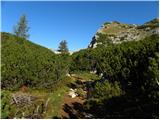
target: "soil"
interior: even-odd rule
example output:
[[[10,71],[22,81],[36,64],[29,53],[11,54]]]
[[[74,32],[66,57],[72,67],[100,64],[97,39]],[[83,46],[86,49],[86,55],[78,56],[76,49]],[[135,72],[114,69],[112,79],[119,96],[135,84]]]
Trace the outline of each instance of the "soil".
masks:
[[[60,118],[65,119],[74,119],[85,118],[85,112],[83,106],[83,105],[86,100],[87,99],[81,98],[83,97],[78,97],[78,96],[74,98],[71,98],[68,94],[67,92],[64,96],[64,98],[60,112]],[[74,79],[76,78],[72,77],[73,80],[76,80]]]
[[[84,110],[83,105],[85,101],[86,100],[80,97],[71,98],[71,97],[66,94],[64,97],[64,101],[62,105],[62,108],[60,112],[60,117],[64,119],[68,118],[69,119],[74,119],[83,118],[85,117],[85,113]]]

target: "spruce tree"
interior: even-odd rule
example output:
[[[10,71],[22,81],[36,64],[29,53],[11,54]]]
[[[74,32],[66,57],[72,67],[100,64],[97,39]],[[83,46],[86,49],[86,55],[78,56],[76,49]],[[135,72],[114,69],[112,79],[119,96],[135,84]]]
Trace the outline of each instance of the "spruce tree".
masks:
[[[27,39],[29,36],[28,32],[29,28],[27,24],[28,24],[27,20],[25,15],[22,15],[20,18],[19,22],[17,24],[14,28],[14,34],[19,37],[21,37]]]
[[[63,40],[62,42],[61,40],[58,51],[62,53],[68,53],[68,49],[66,40]]]

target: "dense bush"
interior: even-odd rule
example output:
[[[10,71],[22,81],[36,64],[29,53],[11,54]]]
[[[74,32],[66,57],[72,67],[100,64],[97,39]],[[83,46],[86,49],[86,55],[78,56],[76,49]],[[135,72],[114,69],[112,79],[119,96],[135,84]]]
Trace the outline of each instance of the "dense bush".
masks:
[[[125,42],[121,44],[109,45],[111,46],[105,47],[98,47],[94,49],[90,50],[85,50],[81,51],[75,55],[77,57],[73,57],[74,59],[75,69],[80,70],[96,70],[98,74],[99,73],[103,73],[103,76],[111,82],[118,81],[122,84],[122,88],[125,90],[130,91],[130,90],[137,91],[137,95],[138,94],[143,92],[142,87],[143,87],[147,86],[148,88],[147,84],[151,84],[154,80],[154,86],[155,88],[158,84],[157,85],[158,77],[158,43],[159,45],[158,36],[154,35],[152,36],[140,41]],[[78,58],[78,60],[76,59],[75,58]]]
[[[159,26],[159,19],[156,18],[142,25],[136,27],[139,29],[150,28],[152,29],[160,27]]]
[[[158,52],[158,36],[152,36],[150,37],[145,39],[141,41],[135,42],[134,41],[113,46],[107,49],[100,48],[101,54],[102,55],[96,58],[101,60],[102,61],[98,63],[101,64],[96,68],[101,67],[102,71],[105,75],[105,77],[109,79],[111,81],[119,81],[122,85],[123,89],[136,93],[137,91],[137,94],[141,94],[143,91],[142,92],[142,87],[148,86],[150,84],[154,81],[154,88],[158,85],[156,81],[157,81],[158,73],[158,67],[156,69],[155,66],[158,66],[158,57],[156,53]],[[149,67],[152,72],[149,73],[148,68],[149,70]]]
[[[102,46],[96,48],[89,52],[87,50],[82,52],[91,58],[88,62],[85,62],[87,57],[83,56],[78,59],[82,61],[81,64],[74,63],[78,66],[77,69],[82,70],[81,65],[83,63],[85,64],[86,68],[87,68],[91,65],[87,63],[90,63],[94,61],[94,65],[91,69],[97,71],[97,74],[103,73],[103,79],[107,79],[110,83],[106,85],[104,84],[98,84],[99,87],[94,88],[96,89],[94,98],[100,98],[89,102],[92,107],[89,107],[93,110],[98,109],[93,107],[101,106],[101,113],[96,112],[94,113],[99,115],[96,117],[107,118],[112,118],[116,113],[111,115],[110,112],[118,109],[117,113],[120,115],[124,114],[121,111],[125,109],[130,109],[126,114],[128,115],[118,116],[116,118],[124,118],[130,115],[134,109],[135,113],[131,118],[145,118],[146,115],[150,118],[154,118],[158,116],[158,108],[154,106],[158,106],[159,92],[158,76],[159,76],[158,72],[159,60],[158,52],[159,48],[159,42],[158,35],[153,35],[148,37],[143,40],[138,41],[124,42],[121,44],[112,44],[106,47]],[[120,82],[121,89],[125,94],[121,97],[112,96],[112,93],[108,93],[110,86],[116,81]],[[106,101],[110,101],[115,109],[110,111],[106,112],[105,105],[110,103]],[[103,95],[110,96],[110,95],[113,97],[110,97],[103,99],[102,98]],[[129,107],[130,104],[136,104],[138,107]],[[106,113],[110,114],[109,117],[105,116]],[[126,104],[120,103],[126,100]],[[123,104],[120,106],[114,107],[118,104]],[[116,102],[118,98],[119,102]],[[79,53],[76,54],[79,56]],[[123,105],[126,105],[125,108]],[[73,61],[76,62],[78,61]]]
[[[14,110],[12,106],[11,105],[11,93],[8,91],[3,91],[2,89],[1,94],[1,114],[0,118],[3,119],[7,119],[8,118],[11,111]]]
[[[110,82],[106,80],[105,82],[101,83],[100,82],[96,83],[95,88],[93,92],[93,96],[94,98],[105,99],[103,98],[107,99],[117,96],[118,96],[122,95],[122,91],[117,81],[116,81],[113,83],[108,83]]]
[[[2,89],[6,88],[9,89],[16,89],[22,86],[23,85],[34,88],[48,88],[57,83],[67,72],[67,64],[62,62],[63,60],[62,56],[55,55],[51,50],[35,44],[29,41],[22,38],[17,37],[7,33],[2,33],[2,60],[1,64],[2,64],[1,68],[2,76],[2,82],[1,80]]]
[[[76,92],[78,95],[79,96],[84,98],[85,97],[85,93],[83,89],[82,88],[78,88]]]
[[[72,55],[72,59],[70,67],[70,69],[72,72],[75,71],[91,71],[93,68],[95,64],[95,61],[93,61],[90,53],[91,53],[91,50],[90,49],[86,49],[84,50],[80,50],[80,51],[75,53]]]

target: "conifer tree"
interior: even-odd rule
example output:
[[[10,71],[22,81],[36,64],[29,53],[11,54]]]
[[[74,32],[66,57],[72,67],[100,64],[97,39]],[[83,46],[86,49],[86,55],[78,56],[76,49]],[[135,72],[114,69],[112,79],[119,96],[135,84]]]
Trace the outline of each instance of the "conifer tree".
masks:
[[[61,40],[58,51],[62,53],[68,53],[68,49],[66,40],[63,40],[62,42]]]
[[[27,39],[29,36],[28,32],[29,28],[27,24],[28,24],[27,20],[25,15],[22,15],[20,18],[19,22],[17,24],[14,28],[14,34],[19,37],[21,37]]]

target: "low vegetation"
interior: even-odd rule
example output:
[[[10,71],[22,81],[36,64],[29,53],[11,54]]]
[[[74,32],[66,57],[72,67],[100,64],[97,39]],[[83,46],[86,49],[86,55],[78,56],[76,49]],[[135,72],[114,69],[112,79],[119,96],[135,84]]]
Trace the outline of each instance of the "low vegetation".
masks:
[[[50,119],[55,117],[60,116],[59,113],[63,100],[64,94],[70,89],[66,86],[71,83],[71,79],[67,77],[60,82],[53,88],[51,89],[42,89],[37,90],[30,88],[26,89],[26,91],[18,91],[10,92],[12,91],[2,90],[1,92],[2,104],[2,108],[1,106],[2,111],[1,118],[24,118],[34,118],[32,119],[38,118],[36,119],[42,118],[46,118]],[[31,97],[35,100],[26,102],[24,102],[30,97]],[[17,103],[12,102],[13,98],[14,95],[15,99],[17,95],[17,100],[16,98]]]
[[[19,88],[24,85],[28,87],[41,89],[42,88],[49,88],[51,87],[60,81],[66,74],[68,69],[67,68],[67,63],[62,61],[62,59],[66,59],[64,57],[56,55],[51,51],[48,49],[25,40],[25,39],[17,37],[7,33],[2,33],[2,60],[1,64],[2,64],[1,70],[2,74],[2,89],[10,89],[15,90]]]
[[[57,54],[46,48],[26,40],[24,36],[18,37],[9,33],[1,33],[2,39],[2,46],[1,79],[1,112],[2,110],[1,118],[60,118],[60,110],[62,106],[64,96],[65,96],[71,87],[85,102],[81,107],[84,111],[92,116],[92,118],[158,118],[159,114],[159,66],[159,36],[155,34],[138,41],[123,42],[120,44],[114,44],[108,40],[106,35],[99,33],[99,37],[98,40],[103,43],[94,48],[89,48],[81,50],[70,55],[68,53],[67,45],[66,41],[62,41],[59,47],[61,54]],[[146,23],[147,26],[153,23],[157,25],[157,21],[153,21],[150,23]],[[110,23],[104,23],[108,25]],[[82,116],[88,115],[86,114]]]
[[[157,34],[140,41],[125,42],[121,44],[113,45],[106,47],[98,47],[92,50],[81,51],[72,57],[76,60],[74,60],[77,67],[74,69],[87,71],[92,70],[96,70],[98,75],[102,74],[102,80],[99,80],[103,83],[97,83],[93,92],[93,96],[92,96],[87,104],[90,104],[89,110],[91,110],[94,115],[98,118],[113,118],[127,118],[144,118],[144,116],[148,116],[150,118],[154,117],[158,117],[157,110],[158,112],[158,107],[152,107],[154,106],[158,106],[158,102],[159,92],[158,87],[159,89],[158,80],[158,64],[159,59],[158,54],[158,45],[159,43]],[[126,109],[124,106],[111,106],[114,108],[112,112],[112,108],[106,110],[106,106],[111,99],[112,105],[117,104],[116,98],[119,99],[124,99],[118,102],[120,104],[126,105]],[[138,106],[136,107],[130,107],[130,110],[127,112],[124,110],[129,109],[129,105],[134,103]],[[139,112],[135,112],[133,116],[129,113],[133,113],[132,109]],[[123,103],[123,100],[126,101],[133,101],[131,102],[127,102]],[[97,109],[97,106],[101,106],[101,109]],[[89,62],[84,62],[89,58]],[[107,98],[102,98],[101,96],[105,96]],[[120,115],[124,113],[128,115]],[[80,57],[74,57],[76,56],[82,56]],[[87,68],[83,68],[84,65]],[[94,66],[91,69],[90,66]],[[126,94],[120,94],[124,92]],[[116,81],[120,84],[115,83]],[[113,112],[114,110],[118,113]],[[119,109],[117,111],[115,109]],[[107,81],[109,82],[102,82]]]

